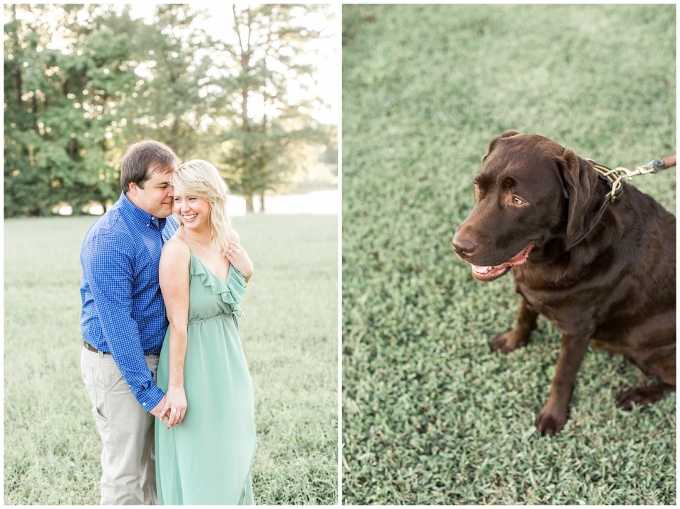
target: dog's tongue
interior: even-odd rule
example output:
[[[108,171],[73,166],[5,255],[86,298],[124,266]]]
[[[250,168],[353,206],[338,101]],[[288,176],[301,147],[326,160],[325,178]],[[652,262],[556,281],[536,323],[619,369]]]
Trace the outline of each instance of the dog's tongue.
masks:
[[[529,253],[534,246],[534,242],[531,242],[529,245],[508,261],[496,266],[477,266],[472,263],[472,268],[474,272],[481,275],[516,265],[519,265],[525,262],[528,257]]]

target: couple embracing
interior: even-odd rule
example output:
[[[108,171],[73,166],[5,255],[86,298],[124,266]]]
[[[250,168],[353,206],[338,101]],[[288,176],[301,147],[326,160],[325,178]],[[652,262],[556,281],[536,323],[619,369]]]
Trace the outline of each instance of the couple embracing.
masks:
[[[243,314],[239,306],[254,269],[231,224],[226,209],[228,188],[214,166],[198,159],[180,165],[174,151],[159,142],[148,140],[130,146],[121,160],[121,198],[89,230],[82,245],[81,326],[82,337],[81,368],[102,445],[101,504],[252,504],[251,468],[256,448],[253,386],[239,338],[237,317]]]

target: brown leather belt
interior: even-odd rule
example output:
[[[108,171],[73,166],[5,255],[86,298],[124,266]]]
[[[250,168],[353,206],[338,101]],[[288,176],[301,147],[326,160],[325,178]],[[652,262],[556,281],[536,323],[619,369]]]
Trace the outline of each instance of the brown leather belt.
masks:
[[[99,353],[99,351],[90,344],[87,341],[83,340],[83,345],[86,349],[95,353]],[[105,355],[110,355],[110,353],[108,352],[101,352]]]

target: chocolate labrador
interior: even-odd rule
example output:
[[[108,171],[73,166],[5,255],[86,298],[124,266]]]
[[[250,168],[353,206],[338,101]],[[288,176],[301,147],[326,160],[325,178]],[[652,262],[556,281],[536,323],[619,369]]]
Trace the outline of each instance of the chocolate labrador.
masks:
[[[653,199],[630,185],[625,185],[614,202],[608,203],[611,183],[599,175],[593,164],[545,137],[509,131],[492,140],[474,181],[475,205],[471,213],[458,228],[452,241],[454,250],[461,259],[471,264],[473,277],[482,281],[491,281],[511,271],[514,277],[516,291],[522,298],[516,327],[494,339],[492,349],[508,353],[526,344],[540,312],[562,332],[561,349],[548,400],[535,422],[542,434],[554,434],[562,429],[566,421],[577,372],[590,341],[595,348],[627,356],[650,375],[661,378],[660,384],[631,390],[618,401],[618,406],[629,410],[633,403],[645,406],[661,398],[666,392],[675,390],[676,219]]]

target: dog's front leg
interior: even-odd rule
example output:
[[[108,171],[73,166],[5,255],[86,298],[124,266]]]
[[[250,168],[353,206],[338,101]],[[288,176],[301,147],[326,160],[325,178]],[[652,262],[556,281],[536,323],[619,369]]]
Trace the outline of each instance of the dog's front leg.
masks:
[[[552,383],[551,390],[548,400],[536,420],[536,426],[543,435],[551,435],[560,431],[563,427],[567,419],[569,404],[573,392],[576,376],[582,361],[592,334],[591,330],[573,334],[564,333],[562,337],[561,349]]]
[[[516,326],[511,330],[497,337],[493,340],[491,348],[495,351],[498,350],[506,354],[511,352],[518,348],[526,345],[528,341],[530,334],[536,327],[538,312],[533,308],[528,305],[524,297],[522,298]]]

